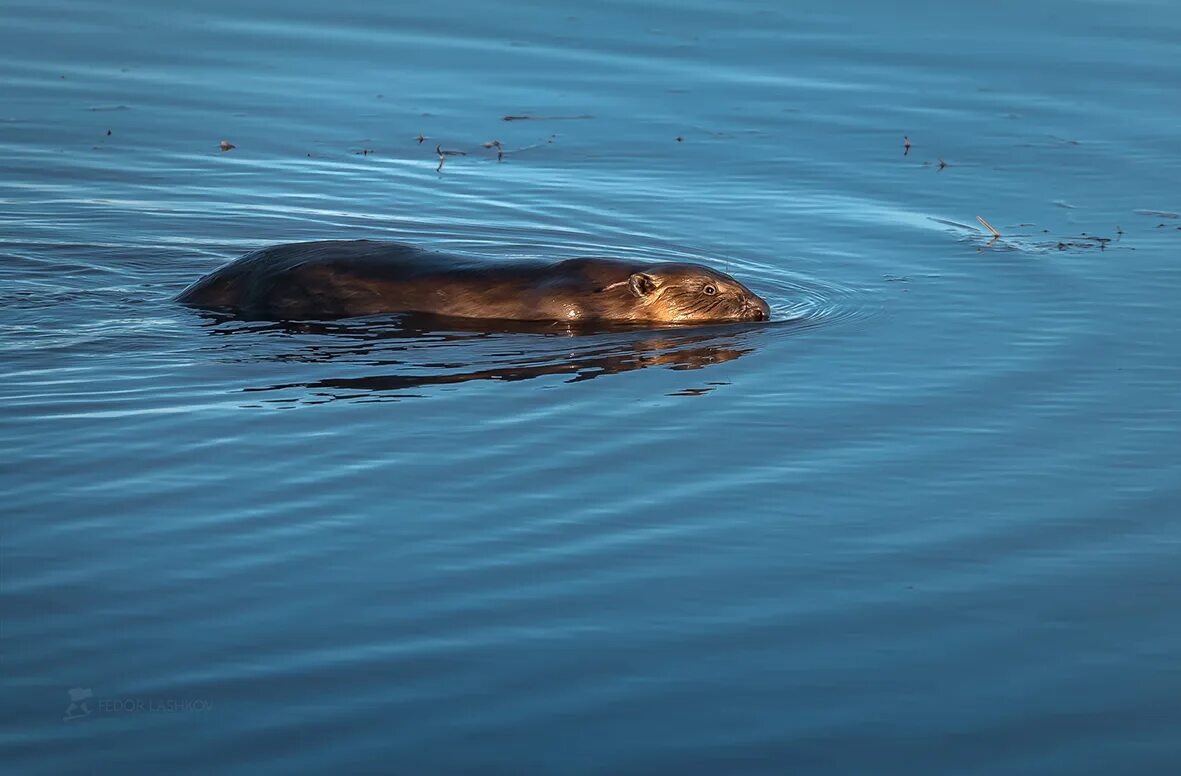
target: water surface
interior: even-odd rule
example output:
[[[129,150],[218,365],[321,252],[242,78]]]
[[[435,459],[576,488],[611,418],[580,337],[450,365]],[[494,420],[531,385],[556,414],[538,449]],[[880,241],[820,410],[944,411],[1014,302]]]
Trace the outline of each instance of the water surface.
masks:
[[[1164,773],[1181,757],[1181,576],[1180,345],[1181,7],[1153,2],[845,3],[794,9],[770,2],[543,3],[203,2],[183,9],[144,2],[0,1],[0,432],[5,500],[0,547],[3,686],[0,756],[12,772],[140,771],[631,772]],[[170,301],[189,282],[239,254],[279,241],[357,238],[401,240],[500,259],[602,255],[699,261],[731,273],[770,301],[774,324],[582,335],[421,326],[393,319],[295,325],[221,321]]]

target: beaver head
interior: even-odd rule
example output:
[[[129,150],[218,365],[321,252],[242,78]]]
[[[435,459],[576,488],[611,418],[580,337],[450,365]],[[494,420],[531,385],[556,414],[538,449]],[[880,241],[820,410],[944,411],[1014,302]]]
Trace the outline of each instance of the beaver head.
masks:
[[[629,317],[635,320],[681,323],[701,323],[727,321],[760,321],[769,319],[770,309],[766,302],[742,284],[728,275],[699,265],[674,263],[653,264],[630,275],[627,280],[612,284],[604,289],[623,288],[634,298],[634,306]]]

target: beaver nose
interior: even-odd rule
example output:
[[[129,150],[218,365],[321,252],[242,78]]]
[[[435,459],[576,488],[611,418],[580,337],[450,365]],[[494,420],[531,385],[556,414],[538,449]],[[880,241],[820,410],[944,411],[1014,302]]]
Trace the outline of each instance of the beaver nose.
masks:
[[[770,311],[769,307],[765,301],[758,297],[744,298],[744,305],[751,320],[760,321],[769,319]]]

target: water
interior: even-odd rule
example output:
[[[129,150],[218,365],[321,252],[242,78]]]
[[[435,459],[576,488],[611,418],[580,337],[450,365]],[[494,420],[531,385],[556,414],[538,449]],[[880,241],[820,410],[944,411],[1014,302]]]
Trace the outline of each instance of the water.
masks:
[[[144,771],[631,772],[1164,773],[1181,757],[1181,566],[1181,393],[1181,206],[1176,128],[1181,122],[1181,6],[1163,2],[842,3],[792,9],[770,2],[543,3],[205,2],[197,5],[1,0],[0,14],[0,327],[3,466],[1,755],[7,772]],[[222,323],[169,301],[186,283],[243,252],[281,241],[361,237],[398,240],[501,258],[597,254],[697,260],[730,272],[770,301],[777,323],[595,336],[412,328],[387,319],[309,326]]]

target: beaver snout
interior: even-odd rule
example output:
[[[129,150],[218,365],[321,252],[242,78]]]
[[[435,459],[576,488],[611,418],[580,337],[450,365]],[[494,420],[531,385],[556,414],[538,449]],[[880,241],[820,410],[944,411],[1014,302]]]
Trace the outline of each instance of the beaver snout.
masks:
[[[743,317],[745,320],[758,321],[768,320],[770,316],[770,309],[768,304],[759,297],[747,297],[743,299]]]

